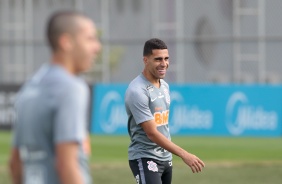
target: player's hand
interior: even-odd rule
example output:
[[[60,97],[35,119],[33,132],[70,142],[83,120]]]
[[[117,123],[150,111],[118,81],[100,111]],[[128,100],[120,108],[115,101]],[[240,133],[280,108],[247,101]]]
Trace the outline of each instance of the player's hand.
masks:
[[[90,154],[91,156],[91,147],[90,136],[88,135],[84,140],[82,144],[83,150],[85,153],[85,154],[89,156]]]
[[[191,169],[194,174],[196,172],[197,173],[202,171],[203,167],[205,167],[205,165],[203,161],[196,156],[192,154],[188,153],[186,153],[183,157],[182,159]]]

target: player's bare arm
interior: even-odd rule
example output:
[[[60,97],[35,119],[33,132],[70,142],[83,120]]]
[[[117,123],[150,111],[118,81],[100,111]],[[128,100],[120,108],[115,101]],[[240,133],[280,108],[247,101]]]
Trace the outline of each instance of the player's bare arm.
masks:
[[[78,161],[78,156],[79,144],[75,142],[68,142],[64,143],[61,143],[57,144],[56,149],[56,168],[58,172],[60,180],[62,184],[83,184],[80,168]]]
[[[157,130],[156,123],[153,121],[155,120],[152,120],[148,121],[141,123],[141,125],[143,129],[146,133],[149,139],[168,151],[180,157],[191,169],[193,173],[197,172],[197,173],[202,171],[202,169],[205,165],[203,161],[196,156],[186,151],[172,142],[168,139],[162,134]]]
[[[22,184],[22,164],[21,162],[19,150],[17,148],[13,148],[12,151],[10,160],[9,165],[11,175],[13,184]]]

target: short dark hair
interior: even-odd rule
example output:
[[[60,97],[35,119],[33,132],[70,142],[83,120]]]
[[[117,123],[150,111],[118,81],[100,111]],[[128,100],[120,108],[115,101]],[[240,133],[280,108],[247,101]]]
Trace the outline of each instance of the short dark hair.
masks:
[[[79,12],[72,10],[63,10],[56,12],[50,16],[50,17],[47,23],[46,34],[47,40],[49,45],[54,52],[57,48],[58,50],[58,40],[61,35],[65,33],[74,33],[78,26],[76,20],[78,18],[87,18],[85,15]]]
[[[147,56],[152,54],[152,50],[157,49],[167,49],[167,46],[164,41],[161,40],[157,38],[153,38],[151,39],[146,41],[144,45],[143,56]]]

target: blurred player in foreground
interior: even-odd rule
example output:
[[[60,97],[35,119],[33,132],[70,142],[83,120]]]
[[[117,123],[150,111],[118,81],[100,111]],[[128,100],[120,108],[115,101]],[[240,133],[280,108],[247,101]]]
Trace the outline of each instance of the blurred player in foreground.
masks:
[[[87,129],[87,117],[89,98],[89,90],[87,84],[80,78],[77,75],[89,69],[101,46],[96,36],[96,29],[94,23],[87,17],[80,13],[72,11],[61,11],[52,15],[49,20],[47,26],[47,37],[52,53],[52,58],[50,63],[43,65],[35,75],[28,81],[24,85],[19,93],[15,106],[16,110],[17,118],[14,129],[13,146],[10,162],[10,167],[12,178],[14,184],[90,184],[92,181],[88,165],[88,157],[90,150],[90,146]]]
[[[172,142],[170,136],[168,123],[170,100],[168,84],[163,80],[169,65],[169,53],[166,45],[161,39],[150,39],[144,44],[143,61],[145,66],[143,72],[138,76],[129,84],[125,97],[126,109],[128,116],[128,129],[131,140],[128,151],[129,157],[129,165],[138,184],[170,184],[172,180],[172,153],[182,158],[182,159],[191,169],[193,173],[197,172],[201,172],[204,165],[203,161],[196,156],[186,151]]]

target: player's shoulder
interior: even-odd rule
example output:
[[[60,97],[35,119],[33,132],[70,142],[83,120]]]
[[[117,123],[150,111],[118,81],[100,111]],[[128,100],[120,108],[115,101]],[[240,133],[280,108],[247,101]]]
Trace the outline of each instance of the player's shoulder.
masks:
[[[139,75],[131,81],[129,85],[128,86],[127,91],[126,89],[127,94],[130,93],[142,93],[146,92],[146,89],[148,85],[147,81],[143,79],[145,78],[142,77],[142,74]]]
[[[66,88],[67,88],[77,91],[85,91],[87,89],[87,85],[85,81],[81,78],[77,76],[67,75],[69,76],[67,76],[61,81],[61,85],[62,85]]]
[[[65,69],[57,65],[48,64],[46,69],[45,72],[40,71],[37,73],[43,73],[40,75],[36,74],[31,81],[35,81],[31,83],[38,83],[38,84],[42,90],[43,88],[46,93],[51,94],[57,96],[68,95],[66,94],[74,93],[78,95],[82,95],[88,91],[88,87],[85,81],[77,76],[72,75],[68,73]]]
[[[60,86],[60,88],[65,89],[71,89],[75,91],[87,90],[87,85],[85,81],[81,78],[77,76],[69,74],[67,71],[62,68],[57,66],[53,66],[46,80],[46,83],[50,83],[52,87],[52,83],[54,86]]]
[[[87,98],[88,95],[89,97],[89,88],[85,81],[82,79],[78,77],[74,76],[69,76],[60,82],[61,87],[60,87],[61,89],[58,94],[58,96],[61,96],[68,95],[72,96],[76,98],[80,98],[82,99]]]

